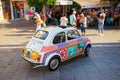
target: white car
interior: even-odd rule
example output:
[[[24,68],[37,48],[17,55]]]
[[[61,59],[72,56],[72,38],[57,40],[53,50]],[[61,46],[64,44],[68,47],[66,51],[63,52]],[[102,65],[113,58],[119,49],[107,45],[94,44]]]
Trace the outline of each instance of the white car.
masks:
[[[90,40],[85,36],[81,36],[76,28],[70,27],[63,28],[55,26],[49,26],[51,27],[47,27],[41,28],[41,30],[36,31],[32,38],[28,43],[25,48],[22,49],[22,53],[21,55],[24,59],[33,64],[35,64],[35,67],[40,66],[48,66],[50,70],[55,70],[59,67],[60,63],[67,60],[79,55],[83,54],[88,57],[91,46]]]

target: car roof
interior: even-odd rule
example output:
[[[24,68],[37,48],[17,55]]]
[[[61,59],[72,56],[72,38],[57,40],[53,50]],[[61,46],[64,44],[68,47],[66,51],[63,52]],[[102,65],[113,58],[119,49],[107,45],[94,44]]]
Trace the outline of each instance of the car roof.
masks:
[[[72,30],[76,30],[76,28],[70,27],[62,27],[64,28],[57,26],[46,26],[48,27],[44,27],[40,30],[48,31],[51,35],[51,33],[58,33],[64,31]]]
[[[54,44],[50,41],[52,41],[55,35],[61,32],[63,32],[71,30],[76,30],[76,28],[70,27],[62,28],[58,26],[46,26],[48,27],[44,27],[39,30],[47,31],[49,33],[48,37],[44,40],[41,40],[45,43],[43,44],[49,46],[50,44]]]

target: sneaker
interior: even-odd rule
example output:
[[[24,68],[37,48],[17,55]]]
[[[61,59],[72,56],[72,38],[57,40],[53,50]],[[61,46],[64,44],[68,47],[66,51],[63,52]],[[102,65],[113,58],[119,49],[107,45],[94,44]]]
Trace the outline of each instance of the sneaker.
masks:
[[[104,36],[102,33],[101,36]]]

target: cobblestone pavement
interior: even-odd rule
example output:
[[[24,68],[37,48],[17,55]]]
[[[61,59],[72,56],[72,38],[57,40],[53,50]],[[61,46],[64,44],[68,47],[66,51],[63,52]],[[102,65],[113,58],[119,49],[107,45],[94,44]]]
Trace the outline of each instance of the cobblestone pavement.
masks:
[[[112,47],[93,47],[91,50],[89,57],[87,57],[79,56],[75,58],[65,62],[61,64],[59,68],[55,71],[50,71],[45,67],[33,69],[31,65],[29,63],[22,59],[20,55],[21,49],[0,49],[0,80],[120,80],[120,46],[114,47],[110,46]]]

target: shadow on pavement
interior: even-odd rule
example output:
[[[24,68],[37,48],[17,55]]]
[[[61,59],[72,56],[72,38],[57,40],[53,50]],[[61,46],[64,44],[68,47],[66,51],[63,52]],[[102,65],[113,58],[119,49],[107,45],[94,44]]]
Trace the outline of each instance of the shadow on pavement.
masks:
[[[94,34],[88,34],[85,36],[98,36],[100,35]]]
[[[107,30],[120,30],[120,26],[104,26],[104,29]],[[98,26],[90,26],[86,29],[94,29],[98,30]]]
[[[34,29],[34,24],[36,23],[32,20],[26,20],[22,19],[24,20],[11,20],[10,19],[9,24],[3,23],[4,24],[0,23],[0,27],[9,28],[23,29],[24,31],[27,27],[29,29]],[[31,28],[29,28],[29,27],[30,27]]]

